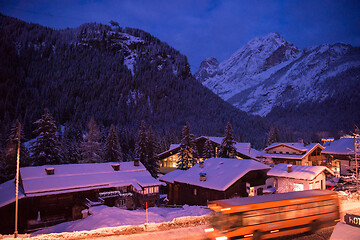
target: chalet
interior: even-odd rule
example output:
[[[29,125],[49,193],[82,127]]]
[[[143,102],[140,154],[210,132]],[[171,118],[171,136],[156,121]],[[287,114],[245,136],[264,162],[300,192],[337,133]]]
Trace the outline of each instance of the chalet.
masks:
[[[269,146],[259,153],[258,158],[270,164],[274,164],[285,163],[295,165],[307,165],[305,166],[321,165],[326,160],[324,156],[320,152],[325,148],[318,143],[313,143],[306,145],[302,142],[297,142],[295,143],[274,143]]]
[[[169,188],[169,192],[168,196],[170,204],[206,205],[208,201],[220,199],[224,199],[236,197],[245,197],[249,196],[249,191],[253,190],[255,195],[262,194],[262,189],[265,188],[266,174],[270,167],[257,161],[249,159],[237,159],[215,158],[210,158],[193,166],[187,170],[177,170],[160,177],[160,181],[166,182]]]
[[[325,148],[322,152],[328,161],[333,163],[333,167],[336,173],[340,175],[350,175],[354,172],[354,168],[356,167],[355,163],[354,138],[346,137],[348,138],[340,138],[342,139],[332,141],[325,145]],[[357,148],[357,155],[360,156],[360,148]]]
[[[92,206],[104,204],[123,208],[132,209],[139,207],[144,207],[147,201],[149,207],[157,204],[159,200],[159,187],[162,183],[154,179],[139,161],[133,162],[108,163],[73,164],[59,165],[51,165],[20,168],[19,189],[19,231],[25,232],[66,221],[82,218],[82,210]],[[15,182],[11,180],[0,185],[0,232],[7,233],[14,231]]]
[[[177,165],[178,158],[178,154],[180,150],[180,144],[171,144],[169,150],[168,150],[157,155],[160,161],[160,172],[165,174],[176,169]],[[202,158],[203,155],[205,142],[209,139],[213,145],[214,153],[215,158],[219,151],[219,147],[221,144],[223,137],[214,137],[202,136],[195,139],[195,143],[197,148],[198,154],[197,158],[201,161],[205,159]],[[236,154],[237,158],[246,159],[256,159],[258,151],[252,148],[250,143],[245,143],[235,142],[235,148],[237,149]]]
[[[274,185],[277,193],[299,191],[315,189],[326,189],[326,174],[331,175],[335,175],[331,170],[324,166],[313,166],[293,165],[284,163],[280,163],[267,172],[268,177],[273,178]]]

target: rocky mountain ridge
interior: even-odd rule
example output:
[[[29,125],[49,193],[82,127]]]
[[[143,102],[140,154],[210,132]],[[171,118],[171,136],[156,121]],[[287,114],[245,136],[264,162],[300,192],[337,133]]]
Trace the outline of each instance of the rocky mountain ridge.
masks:
[[[225,100],[242,110],[255,115],[266,116],[276,107],[285,106],[288,102],[295,106],[308,102],[318,103],[336,96],[339,89],[327,84],[331,78],[335,77],[342,81],[351,82],[360,80],[351,78],[343,79],[341,75],[347,75],[346,71],[360,68],[360,59],[359,48],[346,44],[340,43],[332,45],[328,44],[311,47],[301,50],[287,41],[277,33],[271,33],[266,36],[253,39],[228,58],[208,71],[203,64],[195,75],[200,82]],[[345,83],[343,89],[348,89]]]

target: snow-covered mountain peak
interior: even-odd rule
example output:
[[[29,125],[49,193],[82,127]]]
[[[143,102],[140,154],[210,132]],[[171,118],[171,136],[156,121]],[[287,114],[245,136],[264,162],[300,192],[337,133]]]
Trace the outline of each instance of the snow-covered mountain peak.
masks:
[[[219,63],[217,59],[213,57],[209,57],[211,58],[207,58],[201,62],[200,67],[197,73],[195,73],[195,76],[201,83],[210,77],[214,77],[217,72],[217,70]]]
[[[289,103],[297,105],[306,102],[320,102],[325,100],[333,95],[334,90],[327,90],[321,89],[329,78],[333,78],[349,70],[360,67],[359,50],[349,45],[341,43],[333,44],[324,44],[300,50],[277,33],[271,33],[265,36],[252,39],[227,59],[219,64],[216,70],[211,69],[212,74],[206,74],[209,68],[199,68],[205,78],[201,79],[203,84],[225,100],[242,110],[250,113],[265,116],[272,111],[273,107],[282,106],[286,103]]]
[[[300,52],[298,48],[292,44],[287,42],[286,40],[277,33],[271,33],[263,37],[258,37],[251,40],[244,46],[219,65],[219,69],[224,73],[229,71],[234,73],[236,72],[240,72],[246,75],[252,75],[267,70],[268,68],[297,57],[299,52]]]

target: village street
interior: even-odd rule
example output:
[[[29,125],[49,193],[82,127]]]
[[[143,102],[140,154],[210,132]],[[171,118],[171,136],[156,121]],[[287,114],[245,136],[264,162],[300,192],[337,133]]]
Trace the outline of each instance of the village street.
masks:
[[[193,239],[195,240],[206,239],[206,234],[205,236],[204,229],[208,226],[200,226],[196,227],[175,229],[166,231],[162,231],[146,233],[130,235],[123,235],[103,237],[95,238],[90,239],[103,240],[140,240],[145,239],[168,240]],[[330,227],[319,230],[319,232],[315,234],[305,234],[293,236],[278,238],[280,240],[296,239],[299,240],[320,240],[329,239],[333,231],[334,227]]]

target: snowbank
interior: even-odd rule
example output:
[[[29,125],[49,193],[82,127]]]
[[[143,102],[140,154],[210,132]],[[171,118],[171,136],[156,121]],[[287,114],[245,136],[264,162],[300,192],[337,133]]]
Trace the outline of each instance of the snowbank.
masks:
[[[330,240],[342,240],[347,239],[356,240],[360,240],[360,228],[348,225],[348,224],[341,222],[339,222],[335,227],[333,232],[330,238]]]
[[[77,231],[89,231],[95,229],[102,228],[117,227],[109,231],[124,232],[120,234],[126,234],[130,231],[131,233],[144,231],[144,226],[153,227],[153,224],[147,225],[140,225],[146,222],[146,210],[135,210],[131,211],[114,207],[100,206],[89,208],[91,215],[84,219],[63,223],[43,229],[31,235],[54,233],[70,232]],[[153,207],[148,209],[148,219],[149,223],[162,223],[155,225],[155,228],[162,224],[169,225],[179,225],[179,221],[184,222],[189,221],[193,223],[197,221],[197,218],[193,218],[193,216],[199,216],[208,214],[211,211],[205,207],[199,206],[191,206],[185,205],[181,208],[171,208]],[[139,226],[128,226],[130,225],[139,225]]]

